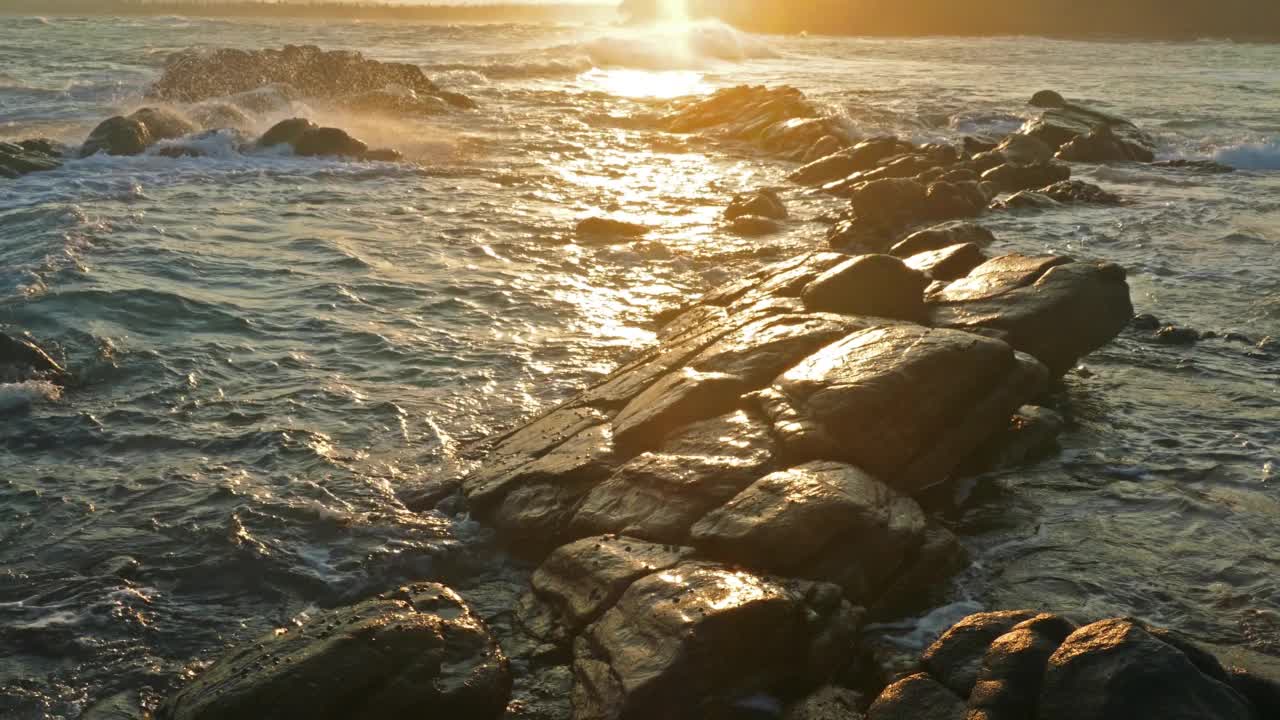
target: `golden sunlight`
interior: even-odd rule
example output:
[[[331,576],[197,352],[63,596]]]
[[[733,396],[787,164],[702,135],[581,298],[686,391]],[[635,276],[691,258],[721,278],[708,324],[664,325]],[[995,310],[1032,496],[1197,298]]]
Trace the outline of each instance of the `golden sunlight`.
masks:
[[[586,84],[593,85],[610,94],[622,97],[667,99],[687,95],[708,93],[711,87],[705,83],[701,73],[693,71],[659,71],[624,69],[607,70],[593,69],[581,75],[579,79]]]

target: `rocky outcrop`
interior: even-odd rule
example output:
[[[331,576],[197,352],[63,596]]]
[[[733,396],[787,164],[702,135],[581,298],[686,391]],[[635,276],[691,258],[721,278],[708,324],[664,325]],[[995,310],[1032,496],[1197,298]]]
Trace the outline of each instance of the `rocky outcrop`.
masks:
[[[1182,636],[1129,619],[1109,619],[1079,627],[1061,616],[1024,610],[981,613],[968,617],[950,629],[921,656],[922,671],[888,687],[872,705],[867,718],[902,718],[992,720],[1035,718],[1042,720],[1129,720],[1133,718],[1181,718],[1203,720],[1247,720],[1271,716],[1280,687],[1240,669],[1226,671],[1215,658]]]
[[[0,177],[15,178],[33,172],[49,171],[61,167],[61,150],[52,141],[38,140],[25,140],[17,143],[0,142]]]
[[[285,145],[290,146],[296,155],[304,157],[334,157],[365,160],[392,161],[401,159],[399,153],[393,150],[372,150],[364,143],[338,128],[321,127],[306,118],[291,118],[279,122],[268,130],[257,140],[256,145],[263,148]]]
[[[1027,122],[1019,132],[1037,139],[1054,149],[1060,159],[1093,162],[1107,162],[1126,161],[1151,162],[1154,158],[1155,141],[1130,121],[1081,105],[1069,102],[1053,91],[1043,91],[1032,97],[1031,105],[1042,109],[1040,116]]]
[[[288,86],[301,97],[341,101],[357,107],[373,105],[381,111],[419,111],[425,101],[433,113],[438,106],[425,100],[432,97],[451,107],[475,107],[471,100],[460,95],[442,91],[415,65],[372,60],[355,51],[325,51],[317,47],[288,45],[283,48],[252,51],[233,49],[195,50],[178,53],[170,57],[162,75],[149,90],[149,96],[161,100],[189,103],[250,92],[269,85]],[[405,103],[407,97],[419,101],[406,108],[387,100],[394,97]],[[374,103],[370,98],[370,92],[388,92]]]
[[[127,118],[145,126],[152,140],[157,141],[175,139],[199,131],[199,127],[186,118],[171,110],[153,107],[144,107],[130,114]]]
[[[779,220],[788,218],[788,212],[778,193],[771,189],[765,188],[753,192],[736,194],[724,212],[725,219],[731,221],[744,216],[755,216]]]
[[[821,148],[826,154],[849,145],[843,126],[836,119],[825,116],[796,89],[791,87],[739,86],[718,91],[706,97],[674,101],[668,111],[659,121],[659,126],[666,131],[676,133],[701,133],[711,137],[748,143],[766,152],[797,161],[802,161],[816,156],[816,149]]]
[[[579,221],[575,227],[575,234],[579,239],[591,244],[604,244],[612,242],[625,242],[642,237],[649,232],[649,228],[641,224],[601,217],[592,216]]]
[[[508,662],[486,626],[457,594],[442,585],[422,582],[342,609],[318,613],[300,626],[274,631],[224,656],[160,706],[156,716],[161,720],[226,720],[264,716],[302,720],[405,717],[427,714],[462,720],[492,720],[502,716],[512,686]]]
[[[114,116],[102,122],[93,129],[79,151],[80,157],[86,157],[102,152],[111,155],[137,155],[142,153],[155,142],[147,126],[138,120],[119,116]]]

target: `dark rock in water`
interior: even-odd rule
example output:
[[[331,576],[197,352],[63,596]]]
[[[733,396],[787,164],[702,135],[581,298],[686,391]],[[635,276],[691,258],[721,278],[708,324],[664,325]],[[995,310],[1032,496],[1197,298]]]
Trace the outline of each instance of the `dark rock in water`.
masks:
[[[964,278],[930,290],[928,300],[934,325],[999,335],[1017,349],[1032,355],[1045,364],[1055,376],[1073,367],[1078,359],[1109,341],[1128,324],[1133,315],[1124,269],[1110,263],[1078,263],[1062,257],[1031,257],[1011,255],[989,260]]]
[[[1154,157],[1150,150],[1123,141],[1111,130],[1111,126],[1103,124],[1095,127],[1087,134],[1078,136],[1063,144],[1055,154],[1058,159],[1075,162],[1103,163],[1133,161],[1148,162]]]
[[[200,130],[196,125],[185,118],[170,110],[152,107],[144,107],[129,115],[128,119],[139,122],[146,127],[152,139],[156,141],[178,138]]]
[[[992,641],[981,662],[981,667],[968,700],[968,717],[983,720],[1018,720],[1036,716],[1044,671],[1049,659],[1063,642],[1077,627],[1069,621],[1053,614],[1042,614],[1019,623]]]
[[[294,154],[305,157],[322,156],[361,157],[368,149],[366,144],[352,137],[344,131],[337,128],[322,127],[305,130],[293,140]]]
[[[437,476],[429,479],[423,484],[408,491],[400,492],[396,495],[407,509],[414,512],[426,512],[435,508],[443,501],[461,491],[461,483],[459,479]]]
[[[149,97],[188,103],[252,91],[263,86],[277,84],[292,86],[301,97],[335,99],[356,93],[385,90],[391,87],[403,88],[421,96],[438,96],[442,92],[416,65],[375,61],[355,51],[326,51],[314,46],[289,46],[279,49],[248,51],[235,49],[195,50],[176,54],[169,59],[162,76],[149,91]],[[461,100],[444,98],[450,104],[459,105]]]
[[[736,408],[740,403],[740,397],[751,389],[740,377],[720,372],[683,368],[665,377],[640,394],[619,413],[614,422],[615,442],[629,454],[655,448],[668,432],[686,424],[716,416]]]
[[[776,191],[767,188],[748,193],[741,193],[735,196],[723,215],[728,221],[744,216],[756,216],[778,220],[788,218],[788,213],[780,197]]]
[[[996,469],[1018,467],[1035,461],[1050,454],[1057,446],[1057,440],[1066,423],[1060,414],[1050,409],[1034,405],[1027,405],[1019,409],[1012,417],[1006,430],[992,437],[969,463],[975,473]]]
[[[963,720],[965,716],[965,702],[928,675],[923,673],[917,673],[896,682],[886,688],[867,711],[867,720]]]
[[[65,384],[71,378],[66,370],[33,341],[24,337],[0,333],[0,379],[10,382],[14,382],[35,379],[43,379],[59,384]]]
[[[63,157],[65,149],[61,143],[47,138],[35,138],[20,141],[16,144],[28,152],[47,156],[51,158],[59,158]]]
[[[1038,715],[1041,720],[1117,720],[1142,717],[1155,717],[1171,720],[1245,720],[1256,717],[1248,701],[1227,685],[1202,673],[1185,653],[1159,639],[1135,622],[1124,618],[1101,621],[1078,629],[1068,637],[1050,658],[1045,671]]]
[[[1198,160],[1176,159],[1150,163],[1154,167],[1183,170],[1203,174],[1225,174],[1235,172],[1236,168],[1210,160]]]
[[[1008,163],[992,168],[981,175],[983,181],[992,182],[1001,192],[1010,192],[1045,187],[1057,182],[1069,179],[1071,172],[1069,167],[1061,163],[1047,162],[1042,164],[1032,165],[1019,165]]]
[[[846,145],[845,141],[841,138],[834,135],[825,135],[815,142],[806,152],[801,161],[806,164],[812,163],[835,154],[842,150]]]
[[[1066,106],[1067,103],[1063,96],[1055,91],[1049,90],[1044,90],[1036,92],[1029,102],[1030,105],[1041,108],[1060,108]]]
[[[1148,313],[1144,313],[1133,316],[1130,324],[1133,328],[1141,330],[1157,330],[1163,324],[1158,317]]]
[[[988,259],[974,243],[958,244],[937,250],[920,253],[906,258],[905,263],[908,267],[921,273],[931,280],[946,282],[963,277]]]
[[[736,412],[689,425],[666,438],[657,452],[641,454],[621,466],[612,476],[589,491],[577,509],[572,525],[575,536],[614,532],[663,543],[687,543],[690,527],[705,514],[727,501],[755,480],[773,469],[775,457],[774,445],[768,425],[745,411]]]
[[[986,228],[971,222],[956,222],[925,229],[911,234],[891,248],[890,254],[904,259],[924,252],[939,250],[956,245],[973,244],[982,249],[994,242],[995,236]]]
[[[208,130],[185,137],[181,141],[164,144],[154,151],[156,155],[172,158],[195,157],[203,157],[209,154],[205,143],[218,138],[224,138],[236,149],[243,149],[251,145],[250,140],[238,130],[230,128],[215,130]]]
[[[1248,700],[1258,711],[1257,718],[1280,718],[1280,682],[1269,680],[1242,668],[1232,668],[1229,673],[1228,681],[1231,687]]]
[[[961,698],[968,698],[982,670],[983,661],[992,642],[1010,631],[1019,624],[1036,617],[1039,613],[1029,610],[1017,610],[980,613],[966,617],[949,629],[922,654],[921,662],[924,668],[954,694]]]
[[[999,143],[995,140],[985,137],[965,136],[962,140],[962,150],[970,156],[994,150]]]
[[[163,703],[156,714],[160,720],[231,720],[268,715],[275,718],[306,720],[407,717],[421,715],[427,708],[432,716],[465,720],[495,720],[503,714],[511,689],[511,676],[506,658],[484,624],[452,590],[432,583],[421,583],[345,608],[319,613],[303,625],[273,632],[228,654]]]
[[[426,116],[440,115],[449,112],[451,105],[441,97],[421,96],[407,89],[399,92],[379,89],[339,98],[338,105],[347,110],[360,113],[377,113],[399,115]]]
[[[404,159],[402,154],[396,149],[375,149],[366,151],[360,154],[359,159],[367,161],[384,162],[398,162]]]
[[[986,209],[988,198],[982,191],[978,183],[974,181],[953,182],[937,181],[929,184],[926,193],[924,214],[916,220],[945,220],[978,216]]]
[[[1179,327],[1172,325],[1166,325],[1158,329],[1154,334],[1154,338],[1157,343],[1167,345],[1190,345],[1194,344],[1200,340],[1201,336],[1199,332],[1191,328]]]
[[[796,460],[826,459],[850,462],[908,495],[942,481],[991,434],[1004,426],[1014,410],[1044,390],[1048,373],[1038,361],[1016,352],[1003,342],[969,333],[907,325],[888,325],[854,333],[812,355],[779,377],[770,388],[755,393],[788,455]]]
[[[857,468],[841,463],[816,461],[765,476],[696,523],[690,532],[693,544],[713,557],[784,575],[827,581],[840,585],[847,597],[865,603],[875,599],[908,557],[924,540],[927,520],[919,504]]]
[[[479,107],[478,103],[471,98],[463,94],[455,92],[443,90],[436,90],[433,95],[443,100],[451,106],[463,109],[475,109]]]
[[[1037,192],[1059,203],[1080,203],[1110,205],[1122,204],[1123,200],[1118,196],[1090,183],[1079,180],[1064,180],[1039,189]]]
[[[585,239],[595,245],[602,241],[617,242],[624,242],[642,237],[649,232],[649,228],[641,224],[600,217],[591,217],[580,220],[575,228],[575,234],[581,239]]]
[[[1038,138],[1056,150],[1078,138],[1090,135],[1097,128],[1104,127],[1119,145],[1124,159],[1145,162],[1154,160],[1155,141],[1129,121],[1088,107],[1068,102],[1058,94],[1038,93],[1032,104],[1045,109],[1039,118],[1028,121],[1019,132],[1023,134]]]
[[[0,142],[0,176],[14,178],[28,173],[53,170],[61,166],[60,154],[50,141],[29,140],[17,143]]]
[[[848,662],[860,621],[860,613],[840,599],[839,590],[820,584],[782,582],[710,563],[686,562],[635,581],[620,598],[574,645],[574,720],[694,720],[726,716],[739,701],[760,694],[772,694],[825,677]]]
[[[292,145],[305,133],[311,130],[319,129],[318,125],[306,118],[290,118],[277,123],[265,132],[257,141],[258,147],[269,147],[282,144]]]
[[[733,219],[729,226],[729,231],[737,235],[748,237],[755,237],[777,233],[783,228],[777,220],[756,215],[741,215]]]
[[[826,271],[804,287],[800,295],[807,309],[817,312],[830,312],[849,315],[862,315],[909,320],[921,319],[923,312],[923,292],[929,280],[920,272],[909,267],[900,259],[887,255],[873,255],[855,257]]]
[[[850,689],[834,685],[829,685],[821,688],[788,708],[782,720],[863,720],[864,717],[860,710],[865,704],[862,694]]]
[[[94,128],[80,150],[80,157],[87,157],[102,151],[110,155],[137,155],[142,153],[155,142],[146,125],[136,120],[118,116],[114,116],[104,121]]]

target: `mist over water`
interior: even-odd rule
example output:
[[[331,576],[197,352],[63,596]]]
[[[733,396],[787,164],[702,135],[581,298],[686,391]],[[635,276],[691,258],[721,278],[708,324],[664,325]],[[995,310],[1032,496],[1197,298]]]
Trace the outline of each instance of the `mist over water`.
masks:
[[[7,18],[0,28],[0,140],[47,136],[76,144],[105,116],[135,109],[169,53],[197,46],[258,48],[307,43],[421,65],[441,85],[477,99],[480,110],[415,121],[327,112],[304,97],[256,103],[246,133],[301,114],[405,153],[412,163],[348,162],[238,153],[215,137],[207,158],[92,157],[0,185],[0,325],[45,339],[83,381],[63,392],[34,383],[0,385],[0,647],[0,717],[72,719],[97,700],[137,689],[149,704],[229,645],[312,612],[424,578],[466,587],[526,572],[495,549],[489,532],[460,512],[412,513],[401,500],[433,480],[466,471],[465,444],[562,400],[653,339],[652,314],[760,265],[821,244],[824,226],[811,221],[840,204],[783,182],[791,167],[741,147],[652,129],[666,98],[745,83],[790,84],[842,114],[853,131],[943,141],[1016,129],[1032,91],[1048,88],[1128,117],[1160,139],[1163,158],[1216,158],[1243,171],[1211,177],[1141,166],[1077,167],[1077,174],[1134,202],[1117,208],[1081,207],[987,218],[1002,250],[1107,258],[1128,267],[1136,309],[1188,327],[1246,336],[1174,348],[1126,333],[1067,376],[1061,395],[1072,421],[1060,457],[973,483],[966,503],[949,514],[978,561],[953,588],[955,604],[905,629],[919,643],[948,616],[981,607],[1033,606],[1100,616],[1134,614],[1246,654],[1262,672],[1280,667],[1277,525],[1280,521],[1280,348],[1280,276],[1274,271],[1280,224],[1280,47],[1223,43],[1090,43],[1023,38],[898,40],[750,36],[713,20],[678,26],[458,26],[164,19]],[[716,223],[734,191],[777,184],[798,221],[765,240],[728,236]],[[643,241],[600,248],[571,241],[575,221],[599,213],[655,227]]]

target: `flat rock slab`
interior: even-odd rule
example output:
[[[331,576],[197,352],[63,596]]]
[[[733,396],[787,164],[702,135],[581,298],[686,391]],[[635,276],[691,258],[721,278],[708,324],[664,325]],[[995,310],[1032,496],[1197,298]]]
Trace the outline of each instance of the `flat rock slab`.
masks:
[[[162,720],[237,720],[267,716],[284,720],[381,720],[385,718],[418,717],[426,710],[434,717],[468,720],[495,720],[504,713],[512,682],[507,660],[484,624],[452,590],[432,583],[423,583],[345,608],[317,614],[299,627],[277,630],[225,656],[161,705],[156,716]]]
[[[798,460],[825,459],[849,462],[908,494],[941,481],[988,436],[1004,427],[1013,411],[1043,390],[1048,377],[1045,369],[1029,357],[1018,355],[1004,342],[963,332],[912,325],[889,325],[858,332],[822,349],[779,377],[772,386],[755,394],[789,456]]]

